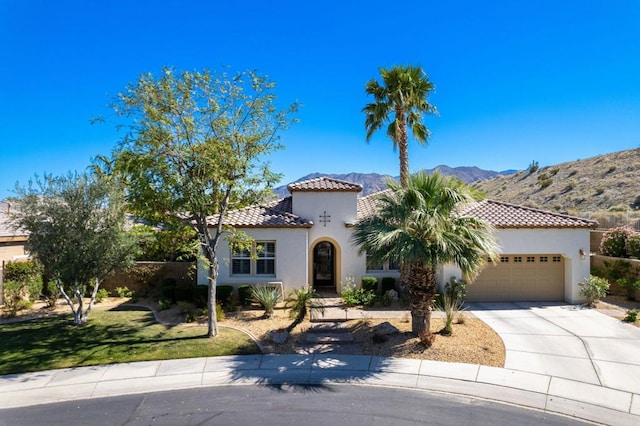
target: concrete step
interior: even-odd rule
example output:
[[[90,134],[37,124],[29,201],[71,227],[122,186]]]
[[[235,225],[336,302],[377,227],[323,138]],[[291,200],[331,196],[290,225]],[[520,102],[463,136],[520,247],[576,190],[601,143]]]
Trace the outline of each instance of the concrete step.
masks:
[[[313,308],[310,310],[311,322],[343,322],[348,320],[347,312],[344,308],[334,307],[326,307],[323,309]]]
[[[311,343],[346,343],[353,342],[355,337],[350,333],[340,332],[334,333],[328,332],[323,333],[308,333],[306,336],[305,341]]]
[[[363,353],[361,345],[357,343],[338,344],[340,343],[325,344],[319,343],[321,344],[301,344],[296,349],[297,353],[306,355],[311,354],[326,354],[328,353],[346,355],[362,355]]]
[[[320,323],[315,324],[308,329],[306,333],[347,333],[351,332],[351,327],[342,322],[326,322]]]

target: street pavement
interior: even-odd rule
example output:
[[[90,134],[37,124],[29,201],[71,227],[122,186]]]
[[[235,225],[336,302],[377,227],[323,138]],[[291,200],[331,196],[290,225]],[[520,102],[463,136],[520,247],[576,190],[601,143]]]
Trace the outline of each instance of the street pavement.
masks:
[[[477,304],[471,306],[471,313],[489,324],[503,339],[507,352],[505,368],[466,364],[358,355],[315,354],[297,355],[256,355],[155,361],[66,369],[0,376],[0,409],[128,394],[232,385],[330,385],[350,384],[415,389],[482,398],[567,415],[604,424],[629,425],[640,424],[640,387],[638,357],[640,346],[640,330],[592,310],[569,305],[547,304]]]

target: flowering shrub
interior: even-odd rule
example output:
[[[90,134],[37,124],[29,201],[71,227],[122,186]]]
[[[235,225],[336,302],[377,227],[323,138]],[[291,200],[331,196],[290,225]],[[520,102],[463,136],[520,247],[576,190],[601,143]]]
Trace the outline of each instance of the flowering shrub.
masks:
[[[635,233],[634,230],[629,227],[617,227],[605,232],[602,238],[600,246],[600,251],[604,256],[619,257],[627,257],[628,255],[626,245],[628,237]]]
[[[636,258],[640,259],[640,233],[635,233],[627,237],[626,246],[626,252],[629,257]]]

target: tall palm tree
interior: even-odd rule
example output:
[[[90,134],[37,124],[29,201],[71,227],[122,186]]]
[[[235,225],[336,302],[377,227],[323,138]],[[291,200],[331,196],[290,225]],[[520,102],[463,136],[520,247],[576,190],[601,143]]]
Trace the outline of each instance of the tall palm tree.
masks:
[[[432,304],[437,290],[435,272],[438,265],[452,263],[458,265],[465,276],[473,277],[485,263],[485,256],[495,257],[497,248],[491,225],[479,219],[459,214],[460,207],[475,200],[473,190],[454,177],[445,177],[437,171],[430,176],[422,172],[410,176],[406,186],[392,181],[388,182],[389,188],[379,196],[377,210],[375,214],[359,222],[354,228],[352,242],[376,264],[395,258],[399,259],[401,267],[401,284],[408,288],[412,318],[412,331],[416,335],[429,330]]]
[[[366,93],[374,96],[374,102],[368,104],[362,109],[365,114],[366,141],[370,141],[372,135],[388,121],[387,134],[392,140],[394,148],[399,150],[400,170],[400,181],[402,185],[406,185],[409,178],[408,149],[408,126],[416,140],[424,146],[430,134],[423,122],[423,114],[437,114],[436,108],[428,102],[427,98],[434,86],[426,74],[420,67],[408,65],[408,66],[395,66],[389,69],[380,69],[382,84],[373,79],[366,83]]]

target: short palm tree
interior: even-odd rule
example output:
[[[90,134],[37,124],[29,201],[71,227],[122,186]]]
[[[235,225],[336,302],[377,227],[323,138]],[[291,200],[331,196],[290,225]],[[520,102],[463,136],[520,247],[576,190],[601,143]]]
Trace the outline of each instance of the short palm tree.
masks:
[[[431,175],[420,173],[411,175],[406,186],[388,181],[389,189],[379,196],[377,210],[375,214],[359,222],[354,229],[352,240],[359,248],[361,254],[365,253],[374,262],[379,263],[396,258],[400,260],[401,274],[401,284],[408,288],[412,318],[412,331],[416,335],[429,330],[432,304],[437,291],[435,272],[438,265],[450,263],[456,264],[466,276],[473,277],[485,263],[485,256],[495,257],[497,247],[491,225],[479,219],[459,214],[460,208],[474,200],[473,190],[454,177],[445,177],[437,172]]]
[[[408,133],[407,128],[411,129],[413,135],[418,142],[424,145],[429,136],[429,131],[423,122],[423,114],[437,114],[436,108],[428,102],[427,97],[435,87],[421,67],[407,66],[395,66],[389,69],[380,69],[382,84],[373,79],[366,83],[366,93],[374,96],[374,101],[363,108],[365,115],[366,140],[370,141],[371,136],[388,121],[387,134],[392,140],[394,148],[399,150],[400,170],[400,182],[405,186],[409,177],[408,150]]]

